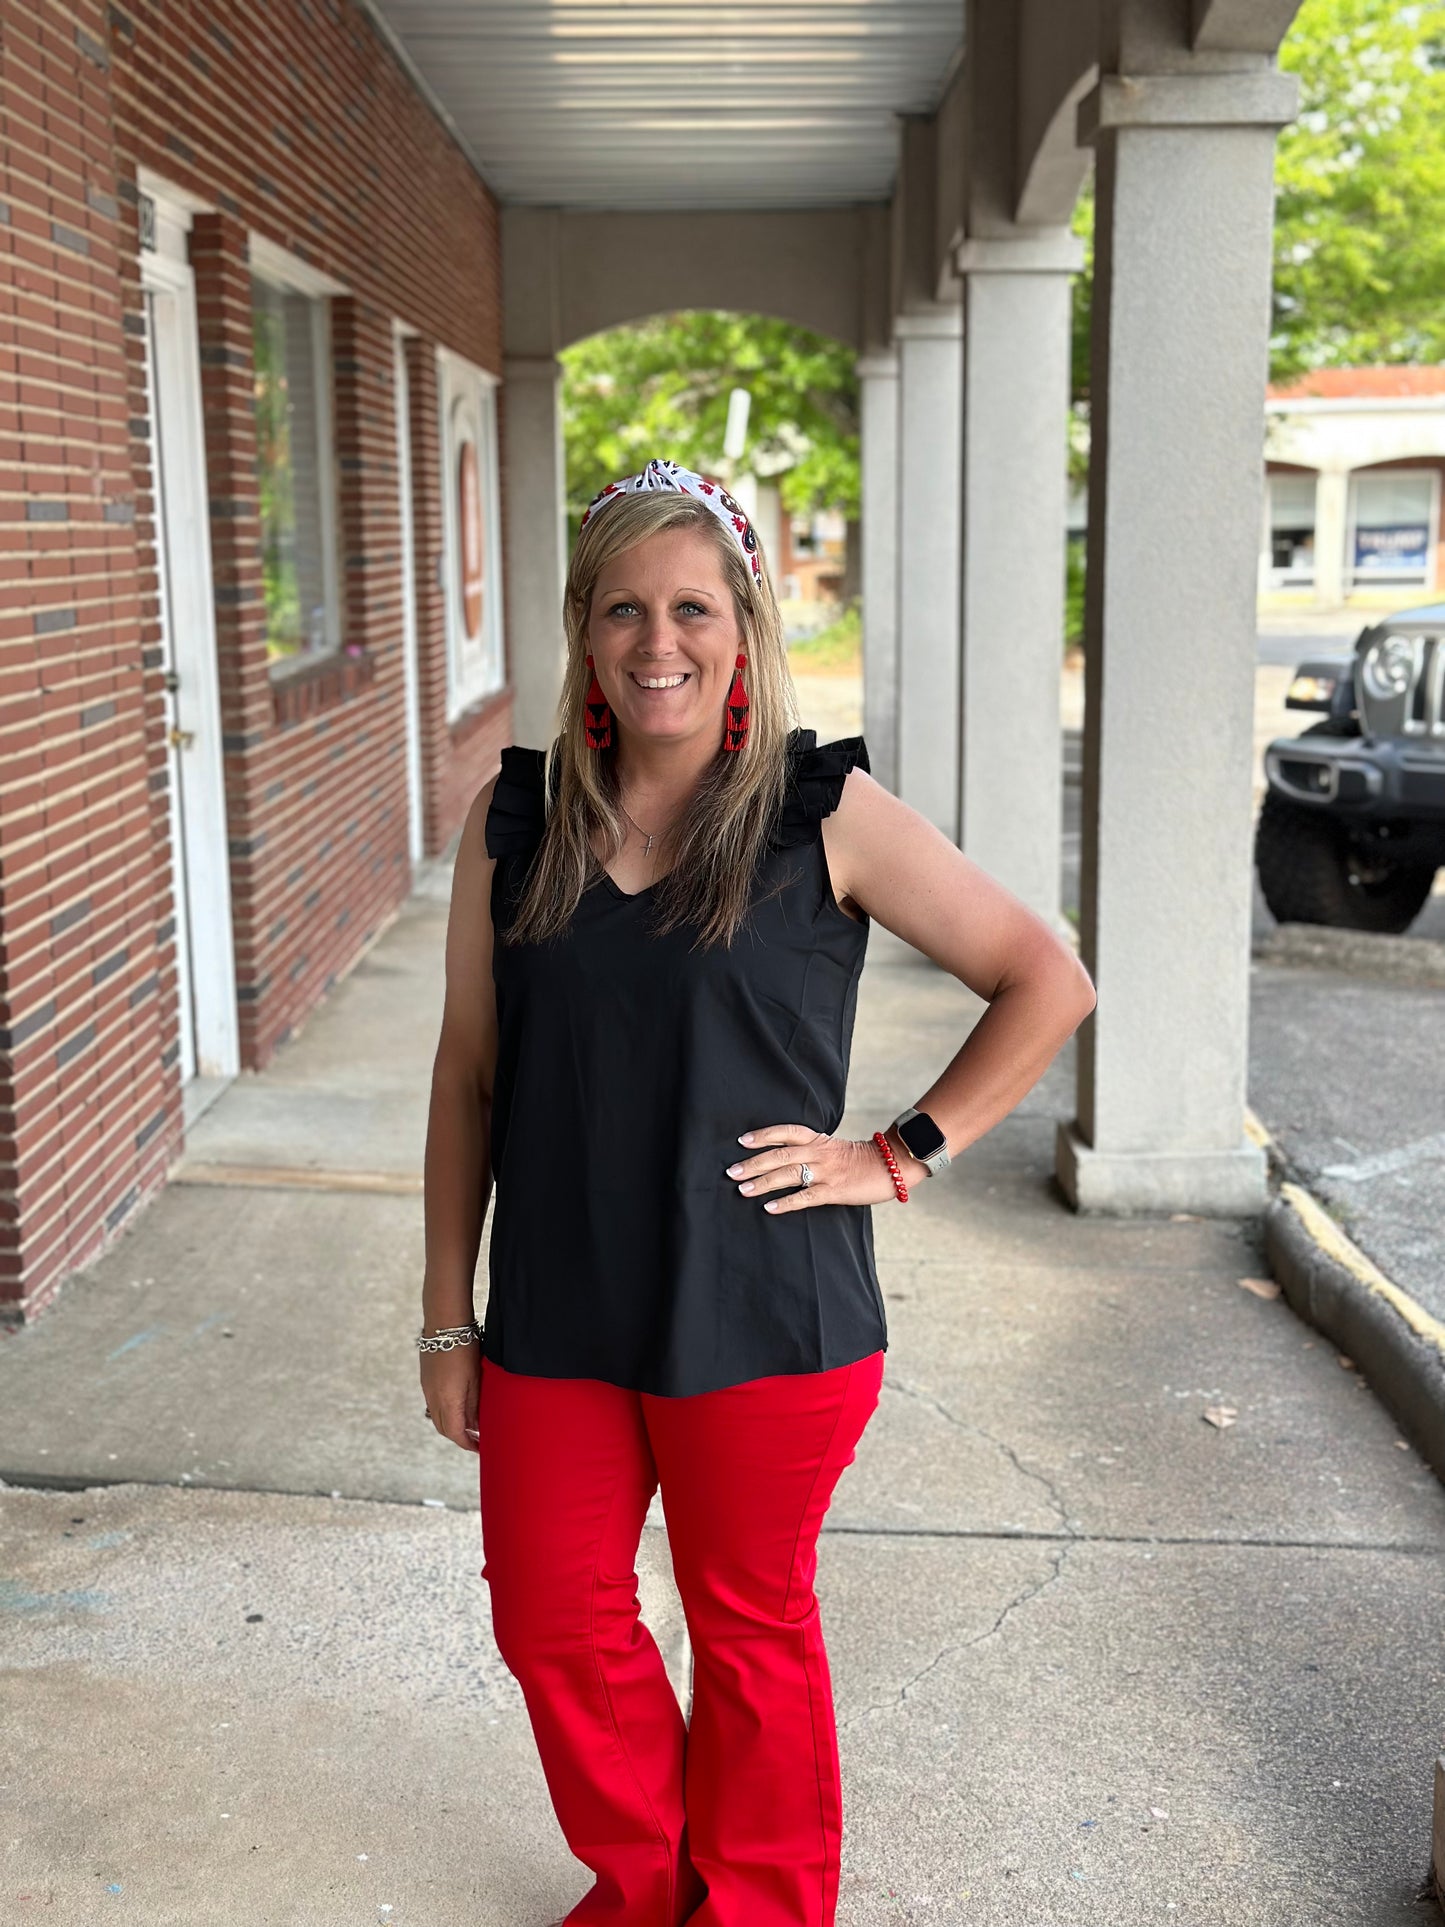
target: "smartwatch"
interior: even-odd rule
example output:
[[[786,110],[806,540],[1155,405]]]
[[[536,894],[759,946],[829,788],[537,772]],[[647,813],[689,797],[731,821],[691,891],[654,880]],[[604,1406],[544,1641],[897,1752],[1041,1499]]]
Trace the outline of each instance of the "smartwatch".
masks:
[[[910,1154],[926,1166],[931,1174],[938,1174],[950,1161],[946,1137],[930,1115],[913,1107],[908,1107],[895,1119],[892,1127]]]

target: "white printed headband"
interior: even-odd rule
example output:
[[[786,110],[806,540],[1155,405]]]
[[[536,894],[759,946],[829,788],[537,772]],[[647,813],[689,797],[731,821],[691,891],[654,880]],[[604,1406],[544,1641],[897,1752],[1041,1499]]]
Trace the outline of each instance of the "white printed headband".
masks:
[[[601,504],[628,493],[666,489],[687,494],[703,502],[729,530],[749,562],[755,579],[761,579],[761,567],[756,538],[751,522],[733,496],[716,483],[674,461],[654,458],[639,473],[610,483],[595,495],[582,515],[580,527],[585,525],[595,509]]]

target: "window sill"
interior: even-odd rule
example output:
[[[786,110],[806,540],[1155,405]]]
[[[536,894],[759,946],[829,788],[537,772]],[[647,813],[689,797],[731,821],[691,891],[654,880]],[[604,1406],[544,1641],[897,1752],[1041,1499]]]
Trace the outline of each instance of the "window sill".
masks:
[[[349,699],[375,679],[375,658],[367,653],[349,654],[344,651],[311,661],[304,661],[272,673],[273,720],[278,727],[291,726]]]
[[[515,693],[514,686],[508,681],[490,691],[476,697],[448,718],[448,728],[451,741],[455,744],[465,740],[494,716],[499,707],[512,699]]]

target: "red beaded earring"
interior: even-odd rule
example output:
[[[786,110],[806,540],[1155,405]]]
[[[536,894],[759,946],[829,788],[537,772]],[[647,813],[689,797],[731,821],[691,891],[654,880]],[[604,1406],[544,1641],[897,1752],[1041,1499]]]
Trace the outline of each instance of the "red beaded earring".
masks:
[[[736,659],[734,678],[727,697],[723,748],[728,751],[740,751],[747,739],[749,700],[740,674],[747,660],[746,655],[740,652]]]
[[[610,746],[612,738],[612,716],[608,702],[596,675],[593,656],[589,653],[585,658],[587,666],[594,671],[585,700],[584,725],[587,745],[595,750]]]

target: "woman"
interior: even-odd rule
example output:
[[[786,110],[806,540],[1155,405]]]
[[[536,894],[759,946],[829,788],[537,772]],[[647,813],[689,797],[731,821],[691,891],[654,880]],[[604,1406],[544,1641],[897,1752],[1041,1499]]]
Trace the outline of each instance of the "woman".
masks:
[[[568,665],[552,752],[512,745],[468,814],[455,866],[442,1025],[428,1127],[421,1381],[432,1423],[459,1448],[477,1450],[484,1560],[499,1651],[522,1687],[557,1816],[571,1849],[596,1878],[565,1920],[653,1927],[830,1927],[836,1914],[842,1806],[831,1690],[814,1586],[817,1536],[834,1488],[878,1400],[887,1335],[872,1250],[872,1206],[897,1204],[1016,1106],[1093,1005],[1093,987],[1066,945],[926,820],[871,779],[861,736],[819,746],[794,715],[780,615],[755,531],[726,491],[675,463],[657,460],[601,492],[584,516],[565,588]],[[860,969],[873,917],[988,999],[987,1011],[934,1083],[868,1139],[838,1138]],[[695,1661],[688,1725],[638,1609],[635,1563],[645,1512],[658,1484]],[[471,1292],[491,1178],[497,1185],[484,1327],[475,1324]]]

